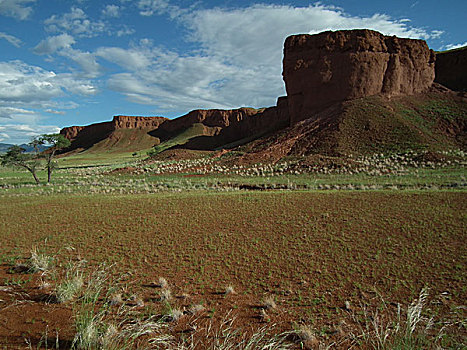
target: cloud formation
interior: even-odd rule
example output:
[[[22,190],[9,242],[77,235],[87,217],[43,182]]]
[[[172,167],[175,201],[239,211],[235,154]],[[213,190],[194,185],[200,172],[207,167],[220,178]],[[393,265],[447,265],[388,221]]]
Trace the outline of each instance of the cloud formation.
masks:
[[[11,44],[16,47],[20,47],[22,45],[22,41],[19,39],[13,36],[3,32],[0,32],[0,39],[2,39],[2,38],[6,40]]]
[[[70,35],[65,33],[60,35],[48,37],[47,39],[43,40],[35,47],[33,51],[37,54],[42,55],[46,54],[49,55],[54,53],[58,50],[66,48],[70,48],[75,42],[74,38]]]
[[[8,135],[12,142],[16,143],[45,132],[54,132],[59,129],[55,126],[39,126],[42,119],[42,112],[49,112],[53,110],[60,114],[55,108],[66,107],[73,108],[77,105],[70,101],[62,105],[56,99],[72,94],[87,96],[97,94],[97,89],[90,80],[80,78],[71,73],[57,73],[16,60],[7,62],[0,62],[0,125],[3,129],[2,133]]]
[[[112,17],[116,18],[120,16],[120,7],[116,5],[110,4],[112,5],[106,5],[102,11],[102,14],[107,17]]]
[[[42,134],[50,134],[57,133],[61,130],[59,127],[51,125],[40,125],[18,124],[7,124],[0,126],[0,142],[5,142],[13,144],[20,144],[29,142],[32,139]]]
[[[28,4],[36,2],[36,0],[0,0],[0,14],[18,19],[23,20],[27,19],[29,17],[33,10],[31,6],[28,6]]]
[[[100,20],[91,20],[83,10],[77,7],[73,6],[69,12],[59,16],[57,15],[53,15],[44,21],[46,30],[50,32],[68,32],[80,37],[93,37],[105,31],[106,27],[105,23]]]
[[[465,43],[454,44],[450,44],[446,45],[441,49],[446,50],[451,50],[467,46],[467,42],[463,42]]]

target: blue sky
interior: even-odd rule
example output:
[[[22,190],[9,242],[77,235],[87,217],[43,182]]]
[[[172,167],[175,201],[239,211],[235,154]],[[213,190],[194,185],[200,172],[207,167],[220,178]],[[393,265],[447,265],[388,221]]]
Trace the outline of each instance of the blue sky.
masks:
[[[0,143],[22,143],[41,133],[57,132],[61,127],[109,120],[116,114],[176,117],[197,108],[235,108],[243,106],[261,107],[274,105],[277,97],[285,94],[281,73],[282,43],[288,35],[299,33],[316,33],[326,30],[370,28],[388,35],[425,39],[432,49],[438,50],[467,45],[465,17],[467,0],[454,0],[441,2],[432,0],[371,0],[325,0],[320,2],[300,1],[240,1],[130,0],[0,0]]]

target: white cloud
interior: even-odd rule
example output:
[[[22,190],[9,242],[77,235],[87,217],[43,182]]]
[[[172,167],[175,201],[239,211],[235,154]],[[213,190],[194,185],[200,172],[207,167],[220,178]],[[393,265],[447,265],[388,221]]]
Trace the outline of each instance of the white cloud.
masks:
[[[130,70],[136,70],[147,67],[151,64],[152,56],[151,52],[144,51],[140,49],[124,49],[117,47],[102,47],[96,50],[96,55],[101,57],[105,59],[110,62],[112,62]]]
[[[16,47],[20,47],[22,45],[22,41],[20,39],[6,33],[2,32],[0,32],[0,39],[2,38],[6,40],[11,44]]]
[[[160,14],[164,13],[168,10],[169,6],[169,2],[165,0],[139,0],[137,5],[139,9],[142,16],[151,16],[155,13]]]
[[[165,14],[169,14],[171,18],[175,18],[181,15],[186,12],[186,11],[177,6],[173,5],[172,6],[168,0],[140,0],[137,2],[137,6],[140,11],[140,15],[145,16],[153,16],[154,14],[161,15]]]
[[[117,32],[116,33],[118,37],[129,35],[131,35],[135,33],[136,31],[134,29],[127,27],[129,26],[124,25],[122,29],[117,30]]]
[[[0,0],[0,14],[3,15],[16,18],[22,20],[24,20],[29,17],[32,12],[32,8],[27,4],[36,2],[36,0]]]
[[[4,133],[0,133],[0,142],[6,141],[6,140],[10,138],[8,134]]]
[[[43,40],[34,48],[34,52],[40,55],[46,54],[49,55],[57,51],[58,50],[66,48],[70,48],[75,42],[74,38],[70,35],[65,33],[60,35],[48,37],[47,39]]]
[[[83,72],[83,76],[87,78],[94,78],[100,75],[101,71],[101,66],[97,63],[95,55],[89,52],[85,52],[72,48],[72,46],[75,42],[74,38],[70,35],[65,33],[60,35],[49,37],[38,44],[34,49],[34,53],[41,55],[45,54],[49,55],[56,53],[71,60],[80,66]]]
[[[35,112],[31,110],[28,110],[20,108],[8,107],[4,107],[0,106],[0,118],[11,119],[13,119],[13,116],[19,115],[30,114],[34,114]]]
[[[300,7],[269,5],[255,5],[251,7],[229,10],[217,8],[197,11],[182,18],[192,31],[191,40],[200,43],[207,54],[217,56],[235,64],[248,65],[274,65],[276,70],[281,68],[281,58],[283,44],[287,36],[300,33],[306,33],[315,34],[327,30],[334,30],[364,28],[373,29],[388,35],[396,35],[401,37],[424,38],[429,38],[430,34],[422,29],[408,27],[406,22],[392,20],[388,15],[376,14],[370,17],[351,16],[337,8],[316,4],[308,7]]]
[[[120,7],[116,5],[110,4],[112,5],[106,5],[104,9],[102,10],[102,14],[107,17],[111,17],[118,18],[120,15]]]
[[[101,73],[102,69],[96,60],[95,55],[89,52],[85,52],[70,48],[60,52],[60,56],[61,55],[73,61],[79,65],[83,72],[83,76],[87,78],[94,78],[98,77]]]
[[[7,136],[10,143],[21,143],[26,142],[32,137],[45,133],[51,133],[59,131],[58,126],[42,125],[45,113],[63,114],[57,108],[65,109],[76,108],[76,103],[69,101],[60,102],[56,99],[66,98],[71,94],[89,95],[96,92],[96,88],[87,80],[78,78],[70,73],[57,73],[45,70],[40,67],[32,66],[20,61],[12,61],[8,62],[0,62],[0,127],[2,131]]]
[[[3,131],[0,135],[0,141],[5,140],[9,143],[16,144],[28,143],[31,139],[38,136],[42,134],[48,134],[57,133],[61,130],[59,127],[51,125],[22,124],[8,124],[2,126]]]
[[[44,111],[47,113],[58,115],[64,115],[67,114],[63,111],[59,111],[52,109],[45,109]]]
[[[56,73],[52,71],[48,71],[36,66],[32,66],[20,61],[11,61],[9,62],[0,62],[0,115],[14,119],[19,119],[24,118],[30,121],[35,121],[40,113],[34,110],[42,110],[59,106],[62,108],[76,108],[76,104],[72,101],[59,103],[55,101],[58,98],[65,98],[72,94],[87,96],[97,94],[97,88],[90,80],[81,78],[71,73]]]
[[[72,7],[69,13],[66,13],[60,16],[54,15],[44,21],[45,26],[47,31],[52,32],[56,32],[65,31],[81,37],[92,37],[98,35],[106,30],[106,24],[102,21],[92,21],[83,10],[77,7]]]
[[[443,50],[451,50],[459,48],[466,46],[467,46],[467,42],[463,42],[465,43],[454,44],[450,44],[446,45],[441,48]]]

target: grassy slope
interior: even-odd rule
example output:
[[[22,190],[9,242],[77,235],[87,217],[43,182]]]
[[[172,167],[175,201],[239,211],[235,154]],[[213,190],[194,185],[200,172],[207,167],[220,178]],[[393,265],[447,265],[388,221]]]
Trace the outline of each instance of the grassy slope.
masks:
[[[254,141],[247,145],[240,147],[240,152],[253,153],[248,156],[253,162],[268,159],[274,160],[287,156],[298,156],[314,154],[336,155],[386,153],[425,149],[432,150],[465,149],[467,144],[465,130],[467,123],[467,103],[448,94],[432,92],[427,94],[389,99],[375,96],[344,102],[340,107],[334,106],[309,119],[268,137]]]
[[[378,97],[374,97],[353,101],[347,105],[341,119],[336,137],[338,145],[338,150],[342,153],[357,153],[392,152],[404,151],[410,149],[422,149],[443,150],[456,147],[465,148],[466,144],[465,133],[461,126],[467,123],[467,103],[463,103],[435,94],[428,94],[423,96],[402,98],[389,102]]]
[[[206,126],[201,123],[195,123],[190,127],[184,130],[178,134],[166,141],[154,147],[154,153],[159,153],[175,146],[183,145],[191,139],[200,136],[213,136],[216,132],[216,128]]]

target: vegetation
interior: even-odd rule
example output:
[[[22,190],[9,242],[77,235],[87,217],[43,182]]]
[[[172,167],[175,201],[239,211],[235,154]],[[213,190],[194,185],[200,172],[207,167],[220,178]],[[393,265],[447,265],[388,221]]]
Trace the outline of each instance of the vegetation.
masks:
[[[71,142],[61,134],[44,134],[37,138],[32,141],[32,145],[37,146],[41,145],[45,145],[49,146],[45,154],[47,174],[47,182],[50,183],[53,170],[56,166],[56,164],[53,160],[56,153],[59,150],[70,146]]]
[[[53,184],[45,186],[35,184],[28,173],[5,167],[0,170],[0,257],[0,299],[10,306],[0,310],[0,321],[8,320],[16,337],[0,333],[0,340],[18,345],[27,339],[31,348],[50,347],[85,349],[266,349],[335,348],[412,349],[461,348],[467,336],[464,307],[466,291],[464,191],[466,184],[464,151],[437,152],[417,151],[335,157],[289,157],[275,164],[236,165],[230,161],[235,155],[225,153],[218,159],[209,156],[188,160],[143,160],[129,153],[124,162],[113,156],[86,153],[57,160]],[[47,180],[48,174],[46,168],[36,174],[40,180]]]
[[[36,183],[39,185],[40,181],[37,175],[37,170],[39,163],[35,156],[30,154],[25,154],[25,149],[19,146],[15,145],[11,146],[5,154],[0,156],[2,166],[11,166],[20,167],[25,169],[31,173]]]

